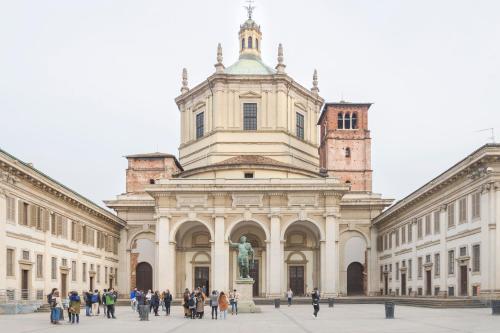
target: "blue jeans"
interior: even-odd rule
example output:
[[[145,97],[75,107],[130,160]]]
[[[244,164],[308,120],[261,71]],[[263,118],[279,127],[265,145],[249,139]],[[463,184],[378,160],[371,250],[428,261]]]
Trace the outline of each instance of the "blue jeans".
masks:
[[[52,322],[58,322],[60,319],[61,313],[61,309],[59,308],[53,308],[52,311]]]
[[[233,302],[231,302],[231,309],[232,313],[236,313],[236,314],[238,313],[237,302],[235,301]]]
[[[86,316],[90,316],[91,314],[91,306],[87,306],[86,304]]]

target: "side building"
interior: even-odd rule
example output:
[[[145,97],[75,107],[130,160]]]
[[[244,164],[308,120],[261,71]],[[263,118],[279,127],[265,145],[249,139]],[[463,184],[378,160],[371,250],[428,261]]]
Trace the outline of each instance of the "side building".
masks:
[[[495,297],[500,295],[500,144],[487,144],[478,149],[443,173],[391,207],[373,220],[372,242],[376,241],[378,254],[378,274],[372,274],[373,284],[379,283],[381,294],[400,296],[474,296]]]
[[[118,287],[118,246],[121,232],[125,229],[125,222],[111,213],[34,168],[31,164],[25,163],[0,149],[0,303],[19,301],[42,301],[52,288],[57,288],[65,295],[72,290],[81,291],[98,288]]]

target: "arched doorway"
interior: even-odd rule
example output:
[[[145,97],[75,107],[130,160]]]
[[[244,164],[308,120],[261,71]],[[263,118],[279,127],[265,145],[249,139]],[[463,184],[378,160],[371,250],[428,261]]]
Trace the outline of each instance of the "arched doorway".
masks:
[[[142,291],[152,290],[153,288],[153,276],[152,267],[149,263],[145,262],[140,262],[136,267],[136,286],[138,290],[144,290]]]
[[[320,287],[320,274],[321,270],[320,259],[320,246],[321,232],[315,223],[308,220],[299,220],[289,224],[284,233],[284,252],[286,268],[284,273],[286,278],[286,285],[283,287],[292,289],[294,295],[301,296],[306,295],[312,291],[314,287]]]
[[[347,269],[347,295],[360,295],[364,294],[363,285],[363,265],[358,262],[352,262]]]

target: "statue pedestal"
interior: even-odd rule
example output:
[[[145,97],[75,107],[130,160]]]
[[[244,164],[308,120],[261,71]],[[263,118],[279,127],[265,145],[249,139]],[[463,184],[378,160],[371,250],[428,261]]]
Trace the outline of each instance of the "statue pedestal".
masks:
[[[239,295],[238,306],[238,313],[257,313],[261,312],[259,307],[256,306],[253,300],[253,289],[254,279],[237,279],[235,282],[234,289],[236,289]]]

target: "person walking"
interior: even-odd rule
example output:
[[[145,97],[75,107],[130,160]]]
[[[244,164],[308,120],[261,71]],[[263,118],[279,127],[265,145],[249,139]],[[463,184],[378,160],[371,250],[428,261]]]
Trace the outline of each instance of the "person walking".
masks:
[[[69,300],[69,304],[70,320],[71,324],[79,324],[79,317],[81,305],[81,302],[80,297],[76,291],[72,291]]]
[[[148,290],[148,291],[145,297],[146,299],[146,304],[149,305],[149,310],[151,314],[153,308],[151,300],[152,300],[152,298],[153,294],[151,290]]]
[[[98,291],[99,290],[95,289],[91,296],[91,308],[92,308],[91,312],[93,316],[97,316],[98,315],[99,303],[99,296]]]
[[[191,319],[195,319],[196,315],[196,299],[194,291],[190,294],[188,304],[189,305],[190,317]]]
[[[155,291],[151,298],[151,305],[153,309],[155,316],[159,316],[158,312],[160,304],[160,299],[159,292],[157,291]]]
[[[236,314],[237,316],[238,312],[238,306],[239,294],[235,288],[233,291],[234,292],[230,292],[230,296],[231,312],[232,315]]]
[[[287,296],[288,306],[291,306],[292,304],[293,291],[292,291],[290,287],[287,292]]]
[[[60,321],[61,320],[63,308],[62,300],[60,296],[60,292],[57,290],[56,290],[53,295],[54,311],[53,324],[60,324],[59,320]]]
[[[183,295],[183,301],[184,313],[184,317],[187,318],[189,317],[189,299],[190,297],[189,290],[186,288]]]
[[[225,320],[227,317],[227,312],[229,304],[229,301],[227,297],[223,291],[221,291],[218,299],[218,303],[219,307],[220,315],[221,320]]]
[[[54,294],[56,290],[57,292],[57,288],[53,288],[50,294],[47,295],[47,301],[50,307],[50,320],[53,325],[55,316],[54,311],[55,313],[55,301]]]
[[[199,291],[196,296],[196,307],[197,317],[200,319],[202,319],[204,314],[204,306],[205,300],[204,295],[202,291]]]
[[[164,303],[164,305],[166,309],[166,315],[169,316],[170,316],[171,304],[173,299],[172,295],[168,289],[167,290],[164,294],[164,299],[163,297]]]
[[[105,298],[107,293],[107,289],[103,289],[103,294],[101,295],[100,304],[102,304],[103,308],[103,314],[105,318],[107,315],[107,311],[106,298]]]
[[[211,315],[213,320],[214,319],[217,320],[218,314],[218,300],[219,296],[216,290],[213,290],[210,296]],[[215,319],[214,317],[215,314]]]
[[[115,315],[115,311],[116,293],[115,293],[113,288],[111,288],[106,294],[105,299],[107,310],[107,317],[108,319],[113,318],[111,319],[116,319]]]
[[[314,288],[314,289],[311,295],[312,299],[313,311],[314,309],[313,316],[315,318],[317,318],[318,313],[320,309],[320,304],[319,306],[320,298],[320,294],[318,288]]]
[[[84,298],[86,309],[86,316],[90,316],[92,315],[91,311],[92,307],[92,292],[90,289],[89,291],[85,293]]]
[[[132,310],[135,312],[137,308],[137,300],[136,296],[137,292],[137,288],[134,288],[130,293],[130,302]]]

